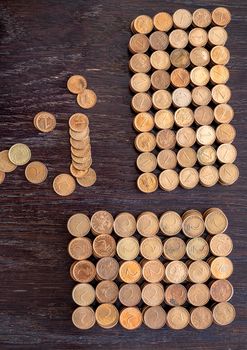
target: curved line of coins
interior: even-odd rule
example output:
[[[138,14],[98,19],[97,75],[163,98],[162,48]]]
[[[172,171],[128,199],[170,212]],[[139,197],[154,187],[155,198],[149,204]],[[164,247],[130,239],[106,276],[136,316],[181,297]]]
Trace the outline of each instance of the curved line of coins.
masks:
[[[147,193],[154,192],[159,187],[166,191],[172,191],[180,184],[183,188],[192,189],[199,183],[206,187],[212,187],[218,182],[224,185],[231,185],[239,178],[239,172],[237,166],[233,164],[237,156],[237,150],[232,144],[236,135],[236,130],[230,123],[234,116],[234,111],[228,103],[232,93],[226,84],[229,78],[229,70],[225,65],[229,62],[230,56],[229,50],[225,46],[227,35],[225,28],[231,20],[230,12],[225,8],[221,7],[214,9],[211,14],[207,9],[198,9],[191,14],[188,10],[182,9],[176,11],[172,16],[165,12],[161,12],[152,17],[142,15],[133,20],[131,24],[131,29],[134,34],[129,41],[129,50],[133,55],[129,62],[129,68],[134,74],[130,80],[130,89],[135,93],[131,102],[132,109],[137,113],[133,121],[133,125],[138,134],[135,139],[135,147],[141,153],[137,159],[137,168],[143,173],[138,177],[137,184],[140,191]],[[158,176],[153,173],[158,167],[161,171]],[[154,153],[157,146],[158,154]]]
[[[102,210],[94,213],[91,218],[82,213],[75,214],[69,218],[67,225],[68,230],[75,238],[71,240],[68,246],[69,255],[75,260],[70,269],[70,274],[73,280],[80,283],[75,285],[72,294],[73,300],[78,306],[73,313],[72,318],[74,325],[80,329],[90,329],[95,323],[104,328],[112,328],[119,322],[124,328],[132,330],[138,328],[143,323],[148,327],[154,329],[162,328],[166,324],[173,329],[184,329],[188,324],[197,329],[207,329],[213,322],[222,326],[231,323],[235,317],[235,309],[229,302],[233,294],[233,286],[228,280],[233,271],[233,266],[231,261],[227,256],[231,253],[233,246],[230,236],[224,232],[228,229],[228,220],[223,211],[218,208],[211,208],[202,213],[194,209],[186,211],[182,216],[173,211],[164,212],[159,218],[154,212],[143,212],[136,219],[131,213],[125,212],[119,214],[114,218],[109,212]]]

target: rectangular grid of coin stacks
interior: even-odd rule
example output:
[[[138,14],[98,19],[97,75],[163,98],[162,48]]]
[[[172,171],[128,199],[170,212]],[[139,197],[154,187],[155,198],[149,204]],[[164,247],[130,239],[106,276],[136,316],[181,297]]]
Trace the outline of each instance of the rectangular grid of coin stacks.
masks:
[[[230,324],[235,318],[235,308],[229,301],[233,294],[233,286],[228,280],[233,271],[233,266],[231,261],[227,256],[231,253],[233,245],[230,237],[226,232],[228,225],[228,220],[223,211],[218,208],[211,208],[202,213],[194,209],[186,211],[182,216],[173,211],[164,212],[159,218],[154,212],[143,212],[136,218],[130,213],[125,212],[118,214],[115,218],[108,212],[103,210],[95,212],[90,219],[87,215],[80,213],[75,214],[69,218],[67,226],[70,233],[73,237],[68,246],[69,254],[74,261],[71,266],[70,273],[73,280],[77,282],[72,291],[72,297],[77,306],[72,315],[72,321],[77,328],[84,330],[93,327],[96,323],[101,327],[108,329],[112,328],[119,323],[124,328],[128,330],[134,330],[143,324],[152,329],[159,329],[166,326],[176,330],[183,329],[189,324],[196,329],[206,329],[214,323],[222,326]]]
[[[129,67],[133,74],[130,80],[130,88],[134,94],[131,103],[132,108],[136,114],[133,121],[134,127],[138,133],[135,142],[135,147],[140,153],[137,159],[137,168],[142,172],[137,181],[138,188],[143,192],[148,193],[153,192],[159,187],[166,191],[172,191],[180,184],[183,188],[190,189],[195,187],[199,183],[207,188],[213,186],[218,182],[224,185],[231,185],[237,180],[239,173],[237,166],[233,164],[237,155],[236,149],[232,144],[236,135],[235,128],[230,123],[234,115],[233,108],[228,104],[232,93],[226,84],[229,78],[229,71],[226,65],[231,57],[229,51],[225,46],[228,34],[225,28],[231,20],[230,12],[225,8],[217,8],[211,12],[205,9],[197,9],[193,14],[184,9],[179,9],[172,15],[162,11],[152,18],[145,15],[140,15],[131,22],[131,29],[134,34],[129,41],[129,49],[132,54],[129,63]],[[158,167],[161,171],[155,171]]]

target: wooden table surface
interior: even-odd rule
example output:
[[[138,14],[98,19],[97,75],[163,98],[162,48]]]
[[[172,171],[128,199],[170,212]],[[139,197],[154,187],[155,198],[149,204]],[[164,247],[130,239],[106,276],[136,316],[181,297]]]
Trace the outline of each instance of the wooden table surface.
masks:
[[[141,194],[136,188],[137,171],[134,164],[137,154],[133,146],[135,132],[132,128],[133,113],[130,108],[130,100],[127,44],[130,36],[129,25],[133,18],[142,13],[152,15],[163,10],[170,12],[185,6],[185,1],[111,0],[104,1],[60,0],[1,0],[0,5],[0,70],[1,74],[0,111],[0,148],[6,149],[16,142],[28,143],[32,151],[32,159],[45,162],[49,170],[49,178],[43,185],[35,186],[25,180],[23,167],[8,175],[0,190],[0,260],[1,264],[0,273],[1,288],[0,297],[0,349],[7,349],[216,349],[244,349],[246,342],[246,197],[245,186],[247,146],[246,141],[247,123],[246,84],[246,13],[247,3],[243,0],[229,1],[186,1],[186,8],[192,11],[197,8],[207,6],[211,10],[214,6],[225,5],[231,10],[233,18],[229,27],[229,40],[227,44],[231,51],[230,71],[232,76],[229,83],[233,93],[231,102],[236,113],[233,123],[237,130],[236,144],[239,153],[237,161],[241,174],[239,181],[232,187],[216,186],[210,189],[199,186],[194,191],[187,191],[180,188],[169,194],[160,190],[150,195]],[[136,331],[126,332],[120,326],[108,331],[96,327],[88,331],[79,331],[71,324],[71,313],[75,306],[71,299],[71,291],[74,284],[69,277],[69,268],[71,261],[67,253],[67,247],[70,237],[66,230],[66,221],[73,213],[82,211],[91,215],[95,210],[106,209],[115,215],[121,211],[132,211],[135,215],[145,210],[152,210],[159,214],[168,209],[176,210],[180,213],[190,208],[202,210],[215,206],[223,209],[228,216],[230,223],[228,232],[234,240],[235,248],[231,256],[236,268],[231,280],[236,290],[232,301],[237,311],[237,317],[234,323],[226,327],[213,326],[208,330],[200,332],[188,327],[182,331],[172,331],[167,328],[155,332],[144,327]],[[78,73],[85,75],[98,97],[98,103],[94,109],[89,110],[94,167],[99,177],[96,185],[88,189],[78,188],[72,196],[63,199],[52,191],[52,179],[61,172],[68,172],[70,153],[67,122],[70,115],[81,110],[76,103],[75,97],[66,90],[66,82],[69,76]],[[34,128],[32,122],[34,115],[41,110],[53,111],[57,118],[57,128],[50,134],[40,134]]]

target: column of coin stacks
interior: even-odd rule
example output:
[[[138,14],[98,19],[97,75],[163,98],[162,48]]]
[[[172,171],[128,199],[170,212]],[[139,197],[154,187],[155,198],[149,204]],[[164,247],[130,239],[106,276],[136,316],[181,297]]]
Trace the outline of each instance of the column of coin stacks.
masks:
[[[130,87],[134,95],[131,102],[132,108],[136,114],[133,121],[134,128],[138,133],[135,140],[135,147],[140,154],[137,159],[137,168],[142,172],[137,181],[138,188],[143,192],[148,193],[153,192],[159,187],[166,191],[173,191],[179,184],[186,189],[192,189],[199,183],[206,187],[213,187],[217,182],[226,185],[231,185],[237,180],[239,173],[237,166],[233,164],[237,155],[236,149],[232,144],[236,135],[235,129],[230,123],[234,115],[233,109],[228,103],[232,93],[226,84],[229,78],[229,71],[226,65],[231,57],[229,51],[225,46],[227,39],[227,33],[225,29],[232,17],[226,8],[217,8],[211,12],[205,9],[198,9],[192,13],[184,9],[177,10],[173,15],[163,12],[158,13],[152,18],[142,14],[132,21],[131,29],[134,34],[129,41],[129,50],[133,55],[129,62],[129,67],[133,74],[130,80]]]
[[[143,324],[147,327],[153,329],[160,329],[166,325],[171,328],[177,330],[185,328],[189,324],[196,329],[206,329],[214,323],[222,326],[230,324],[235,319],[235,309],[229,301],[233,294],[233,286],[228,280],[233,271],[233,266],[231,261],[228,257],[232,250],[232,241],[229,235],[225,233],[228,228],[228,220],[223,211],[218,208],[211,208],[202,213],[194,209],[186,211],[182,216],[173,211],[164,212],[159,218],[155,213],[147,211],[142,213],[136,218],[130,213],[125,212],[118,214],[115,218],[108,212],[103,210],[95,212],[90,219],[87,215],[80,213],[75,214],[69,218],[67,226],[68,230],[73,237],[68,246],[69,254],[74,261],[71,266],[70,273],[73,280],[77,283],[73,289],[72,297],[77,306],[72,315],[72,321],[77,328],[84,330],[93,327],[96,323],[101,327],[107,329],[112,328],[119,323],[123,327],[128,330],[134,330]]]

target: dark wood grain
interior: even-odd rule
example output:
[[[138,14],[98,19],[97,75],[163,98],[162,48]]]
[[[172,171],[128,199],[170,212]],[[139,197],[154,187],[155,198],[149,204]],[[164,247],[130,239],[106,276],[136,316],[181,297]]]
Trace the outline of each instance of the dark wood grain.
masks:
[[[0,279],[1,283],[0,302],[0,349],[7,349],[162,349],[244,349],[246,342],[246,193],[245,189],[247,146],[246,142],[247,122],[246,73],[247,69],[246,46],[246,2],[242,0],[201,1],[127,0],[88,1],[44,0],[1,0],[0,5],[0,68],[1,75],[0,112],[0,148],[5,149],[17,142],[27,143],[31,147],[34,160],[44,161],[49,169],[49,180],[38,187],[25,182],[23,167],[19,168],[7,177],[0,189],[1,208],[0,213]],[[70,261],[66,249],[70,237],[66,231],[66,221],[71,214],[80,211],[90,214],[104,207],[114,214],[127,210],[137,214],[144,210],[153,210],[159,214],[169,208],[181,212],[189,208],[205,209],[211,206],[218,206],[225,210],[230,220],[229,233],[234,241],[235,247],[232,257],[235,267],[235,272],[231,280],[235,288],[233,302],[237,310],[237,319],[232,325],[225,327],[214,326],[203,332],[195,331],[191,328],[177,332],[167,329],[152,331],[143,327],[135,332],[127,332],[118,327],[108,331],[96,327],[90,331],[80,332],[71,325],[71,314],[74,307],[71,297],[73,283],[68,276]],[[129,57],[127,46],[130,35],[129,28],[130,21],[140,13],[154,14],[162,10],[172,12],[184,6],[190,10],[207,5],[210,10],[217,5],[228,6],[233,16],[229,31],[229,46],[232,58],[229,66],[231,71],[230,86],[233,92],[232,104],[237,114],[233,122],[238,132],[236,143],[239,153],[237,162],[241,172],[240,180],[232,187],[216,186],[208,190],[199,186],[194,191],[187,191],[180,188],[171,193],[157,192],[148,196],[138,192],[135,186],[137,171],[135,167],[136,152],[132,146],[135,135],[132,125],[133,114],[130,105],[128,61]],[[65,88],[69,75],[82,72],[98,96],[98,105],[88,113],[90,118],[94,166],[98,175],[98,183],[90,189],[77,188],[76,193],[65,199],[59,198],[52,190],[52,181],[55,175],[61,172],[67,172],[70,160],[67,124],[68,118],[72,113],[80,111],[73,96]],[[39,135],[32,125],[33,116],[40,110],[47,110],[56,114],[58,125],[54,132],[48,135]]]

